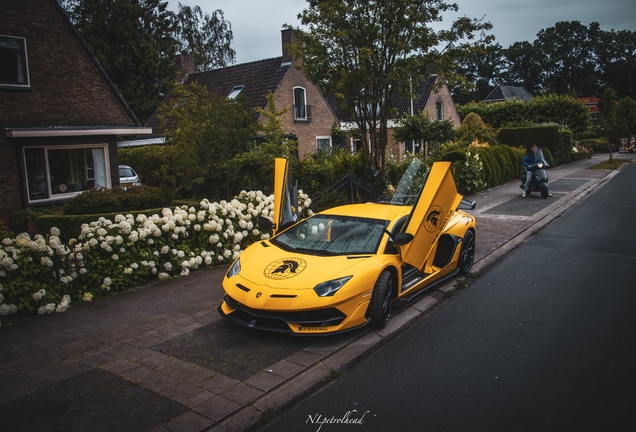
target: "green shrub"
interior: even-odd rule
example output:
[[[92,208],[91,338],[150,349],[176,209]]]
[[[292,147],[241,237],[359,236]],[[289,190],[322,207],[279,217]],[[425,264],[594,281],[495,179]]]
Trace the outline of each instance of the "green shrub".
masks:
[[[90,189],[79,194],[63,205],[62,210],[64,214],[74,215],[99,214],[117,212],[124,212],[169,206],[172,200],[172,196],[170,192],[161,188],[146,186],[139,186],[126,189],[119,188],[103,189]]]
[[[573,135],[571,131],[567,130],[559,130],[557,134],[557,140],[555,146],[551,148],[552,155],[556,164],[559,165],[570,162],[571,160],[571,150],[573,145],[572,140]]]
[[[589,139],[583,139],[578,142],[579,146],[586,148],[590,147],[596,152],[598,152],[605,148],[609,148],[607,138],[591,138]]]
[[[18,210],[11,216],[11,228],[14,233],[28,232],[28,223],[36,221],[38,217],[46,215],[53,215],[61,213],[61,205],[50,205],[52,206],[30,207]]]
[[[457,155],[451,159],[455,160],[452,162],[451,169],[458,192],[463,195],[474,194],[484,189],[483,174],[483,164],[477,152],[474,148],[469,148],[464,150],[464,159],[456,157],[461,151],[457,150],[452,153]]]
[[[554,167],[555,165],[554,157],[553,156],[549,148],[541,148],[544,158],[550,167]]]

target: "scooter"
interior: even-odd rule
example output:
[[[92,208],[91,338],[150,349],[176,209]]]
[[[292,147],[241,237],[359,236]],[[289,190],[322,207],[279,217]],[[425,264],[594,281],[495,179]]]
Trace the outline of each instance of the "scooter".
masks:
[[[528,189],[527,194],[528,195],[532,192],[541,192],[541,197],[545,199],[549,196],[548,183],[548,176],[543,163],[538,163],[527,168],[537,167],[532,176],[530,185]],[[526,176],[524,172],[524,174],[521,178],[521,189],[525,189]]]

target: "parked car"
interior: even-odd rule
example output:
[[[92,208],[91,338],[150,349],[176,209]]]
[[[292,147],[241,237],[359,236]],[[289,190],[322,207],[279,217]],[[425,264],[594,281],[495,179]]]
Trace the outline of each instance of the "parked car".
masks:
[[[120,186],[123,187],[140,186],[141,184],[139,177],[135,171],[129,165],[120,164],[119,167]]]
[[[474,209],[476,203],[465,200],[458,194],[448,162],[435,163],[430,170],[421,161],[414,159],[393,194],[374,203],[344,205],[323,211],[297,222],[297,186],[292,185],[290,170],[286,159],[276,159],[274,221],[261,216],[257,219],[260,227],[273,230],[272,237],[249,246],[232,264],[222,282],[225,293],[224,300],[218,309],[221,315],[248,327],[303,335],[336,333],[370,324],[376,327],[384,327],[391,316],[394,303],[410,301],[426,289],[459,273],[469,273],[474,260],[476,224],[475,217],[457,208]]]

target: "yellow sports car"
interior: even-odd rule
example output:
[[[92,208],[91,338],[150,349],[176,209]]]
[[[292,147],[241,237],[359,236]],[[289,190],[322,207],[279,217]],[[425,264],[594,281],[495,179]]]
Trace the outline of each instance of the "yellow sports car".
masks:
[[[272,238],[250,245],[230,267],[223,281],[225,296],[218,312],[247,327],[298,334],[331,334],[370,324],[376,327],[384,327],[391,316],[394,302],[409,300],[439,282],[460,273],[470,272],[475,254],[475,218],[457,208],[474,209],[476,203],[465,200],[457,192],[448,161],[435,163],[430,170],[416,158],[410,164],[392,196],[380,199],[377,203],[355,204],[336,207],[297,222],[296,211],[297,187],[291,184],[291,175],[287,160],[277,158],[275,169],[275,196],[274,223],[265,217],[259,217],[259,226],[273,231]]]

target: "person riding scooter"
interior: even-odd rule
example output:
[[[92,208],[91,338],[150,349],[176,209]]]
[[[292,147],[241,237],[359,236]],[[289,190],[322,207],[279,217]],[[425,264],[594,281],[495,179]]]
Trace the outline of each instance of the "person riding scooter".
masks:
[[[543,168],[549,166],[545,160],[542,151],[535,145],[533,145],[531,151],[525,157],[523,162],[526,169],[526,179],[524,187],[524,191],[521,197],[526,197],[530,190],[532,182],[533,176],[535,175],[535,171],[539,170],[543,170]],[[545,198],[549,195],[546,184],[545,189],[545,197],[543,190],[541,195]],[[546,183],[547,181],[547,174],[546,176]]]

